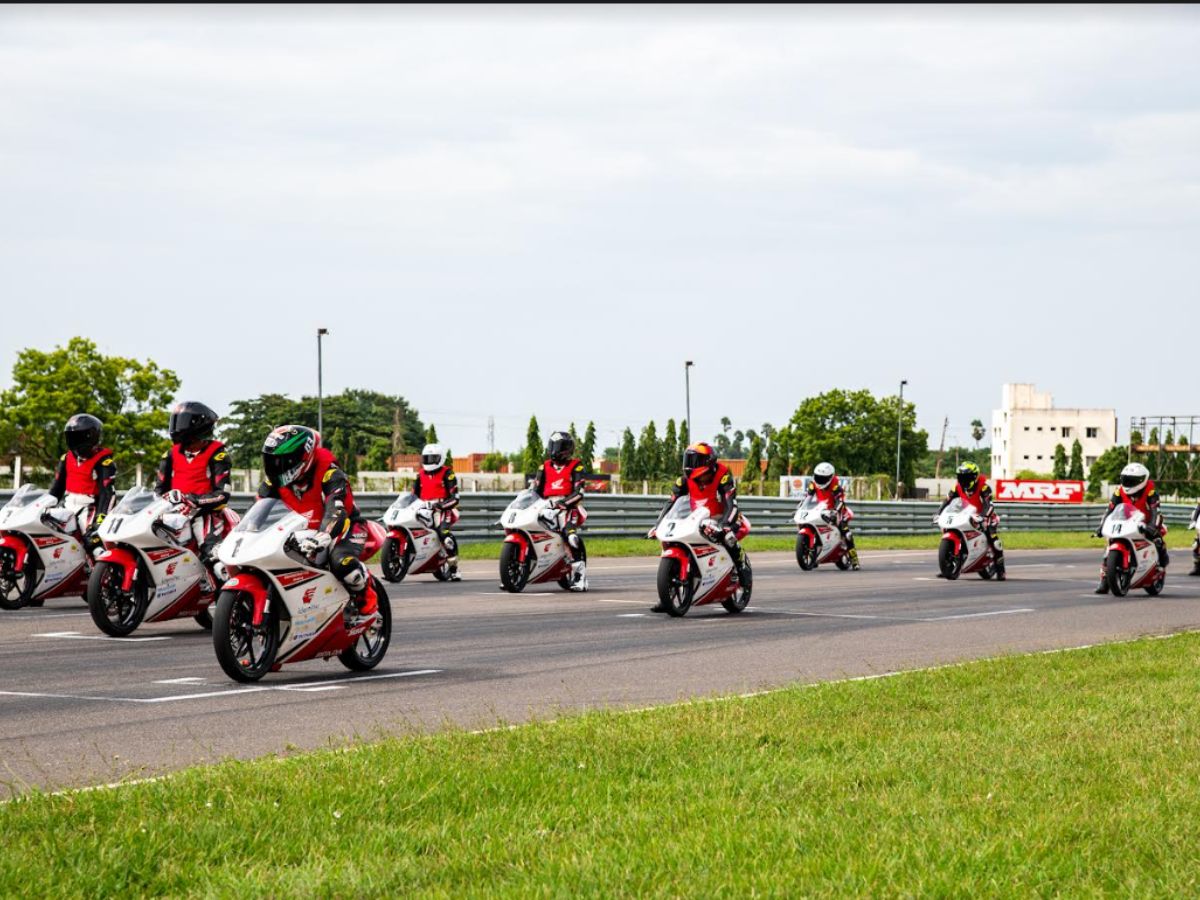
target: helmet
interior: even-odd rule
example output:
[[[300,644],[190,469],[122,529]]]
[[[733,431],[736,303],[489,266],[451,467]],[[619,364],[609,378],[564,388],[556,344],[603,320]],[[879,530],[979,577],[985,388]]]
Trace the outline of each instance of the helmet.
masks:
[[[823,489],[829,486],[835,474],[835,470],[831,463],[823,462],[815,466],[813,480],[818,487]]]
[[[63,433],[68,450],[74,453],[78,456],[89,455],[100,446],[102,431],[102,422],[94,416],[87,414],[76,414],[67,421]]]
[[[702,468],[715,471],[717,464],[716,454],[711,444],[700,442],[691,445],[685,450],[683,464],[685,475],[690,477]]]
[[[964,490],[969,491],[974,490],[978,483],[980,476],[980,471],[979,467],[976,463],[968,461],[959,465],[956,472],[957,482]]]
[[[557,431],[550,436],[548,447],[549,458],[557,465],[565,465],[573,456],[575,449],[575,439],[568,433]]]
[[[445,461],[445,452],[441,445],[437,444],[427,444],[423,449],[421,455],[421,461],[423,469],[427,472],[431,473],[437,470],[443,466]]]
[[[1120,474],[1121,484],[1127,494],[1135,495],[1144,490],[1149,481],[1150,473],[1146,466],[1140,463],[1130,463],[1123,468]]]
[[[212,439],[214,427],[218,420],[217,414],[205,404],[193,401],[179,403],[173,410],[169,420],[168,430],[171,441],[177,444],[188,444],[194,441]]]
[[[263,471],[268,481],[279,487],[286,487],[301,481],[313,465],[320,439],[316,431],[305,426],[285,425],[276,428],[270,433],[263,445]]]

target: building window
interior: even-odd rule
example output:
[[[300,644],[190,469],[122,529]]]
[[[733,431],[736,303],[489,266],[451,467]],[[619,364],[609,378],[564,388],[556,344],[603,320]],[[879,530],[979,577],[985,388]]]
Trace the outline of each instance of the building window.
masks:
[[[1087,427],[1086,430],[1086,438],[1097,438],[1098,436],[1099,429],[1095,427]]]
[[[1037,455],[1037,460],[1042,460],[1043,458],[1043,456],[1041,455]]]
[[[1052,432],[1056,431],[1056,426],[1050,426],[1049,429]]]
[[[1039,432],[1043,431],[1043,429],[1040,425],[1039,427],[1038,425],[1037,430]]]
[[[1023,458],[1025,460],[1029,460],[1029,455],[1024,455]]]
[[[1070,437],[1071,433],[1071,428],[1066,426],[1062,428],[1061,436],[1065,439]]]
[[[1030,432],[1030,427],[1028,426],[1024,426],[1024,431],[1028,432],[1029,430]]]
[[[1091,456],[1085,458],[1085,462],[1088,469],[1090,469],[1094,465],[1097,460],[1097,457],[1089,457]]]

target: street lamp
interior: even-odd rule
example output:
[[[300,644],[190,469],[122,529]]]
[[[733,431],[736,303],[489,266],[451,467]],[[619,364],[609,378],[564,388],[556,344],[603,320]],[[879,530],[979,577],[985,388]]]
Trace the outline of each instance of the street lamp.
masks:
[[[689,443],[693,441],[692,427],[690,413],[690,369],[695,363],[689,360],[685,362],[685,384],[686,406],[686,419],[688,430],[688,437]]]
[[[317,328],[318,357],[318,433],[323,434],[323,393],[322,348],[322,337],[329,334],[328,328]]]
[[[899,391],[896,455],[896,476],[895,481],[896,499],[901,499],[899,490],[900,484],[901,442],[901,437],[903,413],[903,390],[908,381],[901,379]]]

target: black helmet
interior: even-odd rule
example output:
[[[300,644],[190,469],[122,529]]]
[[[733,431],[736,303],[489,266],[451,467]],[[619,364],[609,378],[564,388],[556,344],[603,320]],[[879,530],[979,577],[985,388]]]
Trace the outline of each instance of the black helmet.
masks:
[[[200,440],[212,439],[214,427],[218,420],[217,414],[209,407],[199,402],[189,401],[178,404],[171,413],[168,429],[171,442],[178,444],[187,444]]]
[[[557,431],[550,436],[548,447],[548,453],[551,460],[558,465],[564,465],[571,460],[575,450],[575,439],[568,433]]]
[[[87,414],[76,414],[69,419],[64,428],[64,437],[68,450],[79,456],[89,455],[99,448],[102,434],[102,422],[94,416]]]
[[[958,484],[966,491],[973,491],[978,483],[981,474],[979,466],[973,462],[964,462],[957,468],[956,475]]]
[[[275,428],[266,439],[262,448],[264,474],[269,482],[278,487],[287,487],[302,480],[313,465],[320,439],[316,431],[305,426],[287,425]]]
[[[716,470],[717,464],[717,456],[712,446],[704,441],[688,446],[684,454],[683,467],[686,476],[691,477],[700,469]]]

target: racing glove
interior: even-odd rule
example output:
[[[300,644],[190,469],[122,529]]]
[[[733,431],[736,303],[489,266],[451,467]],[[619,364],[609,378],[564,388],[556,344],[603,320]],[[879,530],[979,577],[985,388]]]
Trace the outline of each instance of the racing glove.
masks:
[[[332,543],[332,536],[326,532],[321,531],[310,534],[299,541],[299,549],[305,556],[312,557],[316,555],[319,551],[327,549]]]

